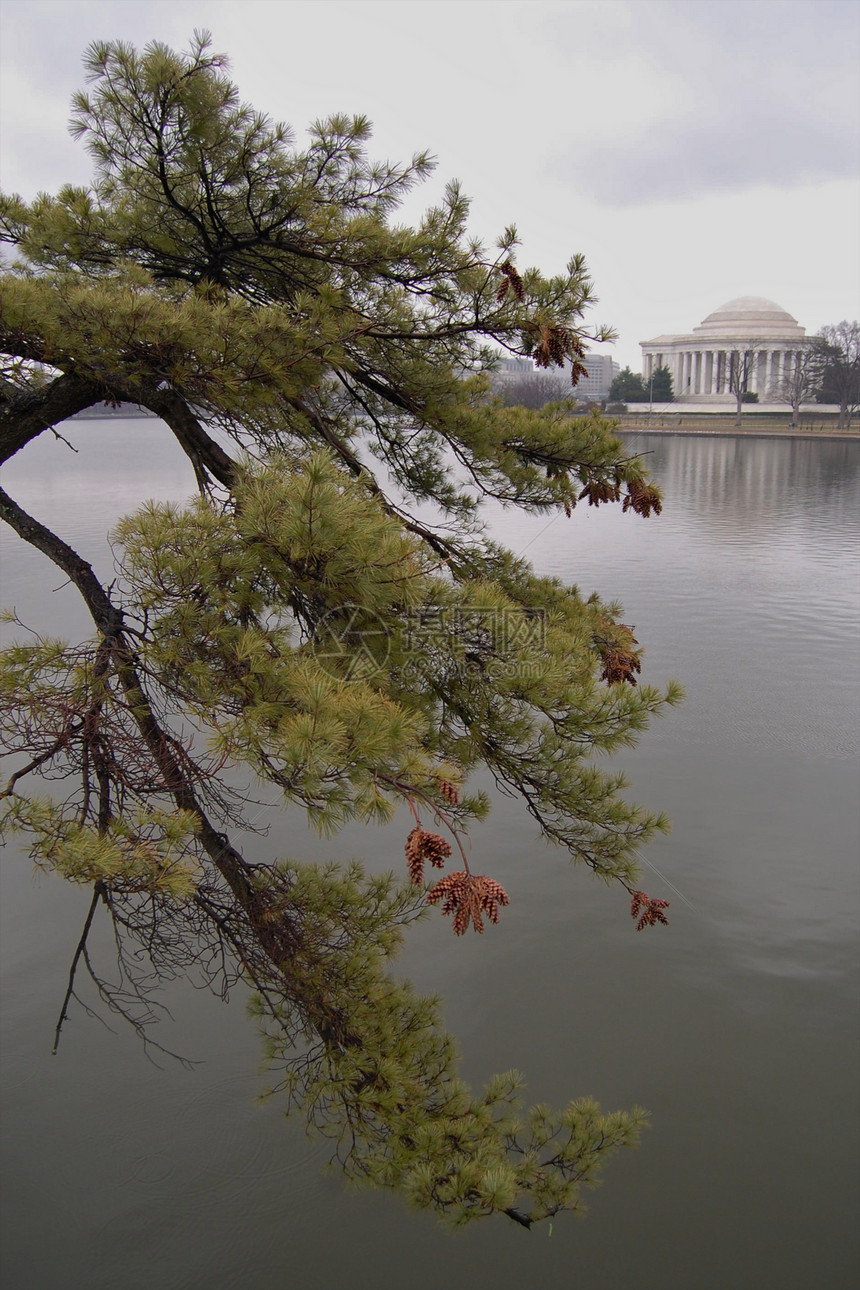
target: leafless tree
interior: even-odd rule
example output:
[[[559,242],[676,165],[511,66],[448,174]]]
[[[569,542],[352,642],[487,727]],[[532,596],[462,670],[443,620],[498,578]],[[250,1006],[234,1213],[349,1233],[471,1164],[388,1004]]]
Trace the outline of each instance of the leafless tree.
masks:
[[[764,342],[757,340],[749,340],[747,349],[731,351],[728,356],[728,368],[727,383],[729,391],[736,396],[736,426],[742,426],[742,408],[750,389],[750,385],[756,363],[757,355]]]
[[[791,408],[790,427],[797,427],[801,405],[813,401],[821,388],[823,367],[820,350],[814,345],[795,353],[788,367],[781,376],[768,390],[768,397],[775,401],[789,404]]]
[[[571,397],[573,393],[569,381],[559,378],[535,373],[517,378],[500,385],[499,390],[504,403],[509,406],[520,406],[531,409],[538,409],[550,402],[556,402]]]
[[[860,408],[860,322],[844,320],[837,325],[822,327],[815,339],[815,346],[822,368],[822,395],[824,401],[837,403],[839,407],[838,428],[847,429]]]

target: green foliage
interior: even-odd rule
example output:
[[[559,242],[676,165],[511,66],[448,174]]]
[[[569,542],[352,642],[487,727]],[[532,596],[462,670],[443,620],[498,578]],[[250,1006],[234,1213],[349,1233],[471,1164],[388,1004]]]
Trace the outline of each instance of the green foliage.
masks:
[[[329,457],[317,455],[301,473],[288,472],[282,457],[246,474],[234,489],[235,506],[220,512],[201,499],[185,510],[152,504],[117,528],[127,586],[150,627],[139,653],[147,672],[176,697],[199,724],[209,726],[217,753],[247,763],[308,810],[318,826],[331,830],[350,818],[390,818],[404,783],[438,799],[437,760],[452,760],[464,773],[481,763],[525,796],[545,831],[604,876],[636,880],[635,848],[666,822],[618,799],[623,778],[590,765],[588,753],[629,746],[666,699],[651,686],[606,688],[599,679],[601,656],[593,643],[607,617],[602,603],[511,563],[504,587],[498,578],[451,578]],[[361,642],[368,679],[355,676],[352,652],[330,653],[326,644],[348,628]],[[540,615],[541,640],[528,630],[529,615]],[[462,805],[452,815],[466,823]]]
[[[390,222],[401,198],[430,168],[423,154],[401,168],[369,161],[365,119],[337,117],[316,124],[302,150],[287,129],[243,104],[202,36],[187,53],[98,42],[86,55],[91,91],[75,96],[73,124],[97,164],[92,188],[0,200],[0,234],[17,252],[0,279],[0,461],[81,409],[103,401],[139,403],[164,419],[192,463],[200,495],[183,507],[150,502],[116,527],[117,580],[108,590],[73,549],[0,490],[0,512],[17,534],[51,558],[80,591],[97,628],[91,642],[22,639],[0,659],[0,729],[16,765],[2,793],[6,827],[26,833],[36,862],[95,888],[123,937],[146,953],[156,976],[194,969],[219,991],[239,977],[252,985],[280,1090],[333,1140],[346,1173],[398,1191],[456,1223],[499,1211],[526,1223],[579,1205],[609,1151],[637,1140],[642,1113],[602,1115],[590,1100],[521,1112],[518,1076],[500,1076],[476,1096],[457,1077],[455,1042],[441,1028],[438,1005],[387,974],[404,926],[425,906],[426,888],[345,868],[249,862],[238,848],[251,798],[230,788],[236,769],[279,792],[327,834],[350,820],[391,822],[399,805],[439,827],[430,864],[457,849],[461,898],[496,880],[469,870],[464,833],[478,856],[489,799],[469,786],[480,767],[530,811],[539,834],[632,896],[643,927],[663,920],[662,905],[638,890],[637,850],[668,822],[623,798],[624,778],[595,759],[632,744],[679,691],[637,684],[641,654],[617,607],[535,572],[485,533],[480,506],[486,498],[546,514],[618,502],[643,518],[660,511],[659,493],[601,416],[571,417],[569,405],[505,406],[490,384],[499,348],[549,366],[580,362],[586,342],[610,337],[582,324],[593,290],[581,255],[555,278],[515,268],[516,231],[508,228],[490,250],[467,235],[468,204],[455,184],[413,229]],[[646,398],[640,378],[625,370],[613,398]],[[46,779],[63,784],[56,799],[33,788]]]
[[[199,872],[192,844],[196,821],[182,812],[145,811],[138,809],[112,820],[109,828],[103,832],[78,822],[76,814],[48,799],[12,797],[0,816],[0,831],[27,833],[31,839],[31,853],[39,864],[78,884],[107,883],[118,892],[162,893],[181,900],[193,894]]]
[[[637,373],[633,373],[629,367],[625,367],[614,379],[610,388],[609,402],[648,402],[648,391],[643,384],[642,376]]]
[[[654,402],[670,402],[674,400],[673,383],[670,369],[665,366],[654,367],[648,382],[648,396]]]
[[[288,903],[292,918],[301,919],[309,949],[299,964],[305,981],[315,979],[325,989],[330,1028],[336,1029],[337,1042],[319,1042],[320,1020],[308,1025],[305,984],[298,1005],[284,1006],[277,1031],[269,1024],[268,1061],[281,1077],[275,1091],[303,1108],[311,1124],[337,1144],[337,1152],[348,1177],[402,1192],[413,1205],[433,1209],[454,1226],[502,1211],[530,1225],[559,1211],[583,1209],[582,1190],[596,1184],[608,1156],[620,1146],[635,1146],[647,1121],[642,1109],[604,1115],[592,1098],[578,1099],[559,1112],[538,1105],[525,1114],[519,1102],[524,1080],[516,1071],[498,1075],[476,1096],[456,1075],[456,1044],[441,1028],[438,1001],[416,995],[408,983],[393,981],[384,971],[384,960],[396,949],[400,937],[391,935],[393,921],[407,917],[413,893],[388,878],[367,879],[355,864],[346,870],[282,863],[274,880],[281,894],[273,910]],[[253,1011],[263,1019],[267,1010],[258,998]]]

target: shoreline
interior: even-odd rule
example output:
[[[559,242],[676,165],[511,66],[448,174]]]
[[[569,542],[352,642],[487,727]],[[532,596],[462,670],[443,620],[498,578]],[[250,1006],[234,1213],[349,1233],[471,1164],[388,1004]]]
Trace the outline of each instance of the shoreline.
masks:
[[[706,416],[686,419],[683,413],[675,414],[676,419],[669,421],[664,413],[658,418],[608,417],[616,422],[615,434],[641,433],[714,437],[777,437],[795,439],[835,439],[860,442],[860,421],[848,429],[840,429],[825,422],[791,428],[786,424],[756,424],[757,418],[750,416],[749,421],[739,427],[723,415],[715,414],[712,419]],[[158,420],[155,415],[133,404],[122,404],[119,408],[98,404],[74,414],[70,421],[143,419]]]
[[[757,437],[816,440],[825,439],[860,442],[860,424],[848,429],[825,426],[802,426],[794,429],[787,426],[736,425],[715,427],[681,421],[671,424],[654,424],[644,420],[636,423],[619,423],[614,432],[618,434],[654,434],[711,437]]]

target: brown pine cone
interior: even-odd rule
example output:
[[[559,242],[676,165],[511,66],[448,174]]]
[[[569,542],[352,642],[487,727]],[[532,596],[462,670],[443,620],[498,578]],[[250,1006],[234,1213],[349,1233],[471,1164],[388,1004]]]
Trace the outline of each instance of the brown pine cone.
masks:
[[[439,789],[440,793],[450,805],[457,805],[459,802],[459,789],[455,784],[447,780],[440,780],[439,785]]]
[[[416,825],[409,834],[405,846],[408,872],[412,881],[418,885],[424,882],[424,863],[428,862],[435,867],[443,869],[445,860],[451,855],[451,846],[440,834],[423,829],[420,825]]]
[[[504,889],[499,883],[485,875],[474,875],[461,870],[444,876],[427,894],[426,899],[431,904],[442,902],[442,912],[446,914],[453,913],[453,929],[456,935],[464,935],[471,921],[476,932],[483,933],[484,928],[482,916],[484,912],[495,925],[499,920],[499,905],[508,905],[509,899]]]

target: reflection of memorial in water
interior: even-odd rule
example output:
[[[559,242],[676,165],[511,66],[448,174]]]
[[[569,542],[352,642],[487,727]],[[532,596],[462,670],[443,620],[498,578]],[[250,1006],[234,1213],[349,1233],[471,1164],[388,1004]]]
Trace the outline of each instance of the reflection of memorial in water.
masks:
[[[622,436],[629,449],[647,454],[646,460],[664,492],[682,500],[694,514],[715,519],[723,530],[732,518],[748,532],[803,513],[812,514],[825,500],[834,518],[843,515],[846,521],[854,514],[854,485],[860,468],[859,445],[842,440],[725,436],[649,434],[639,432]],[[788,497],[794,497],[794,506],[786,507]]]

